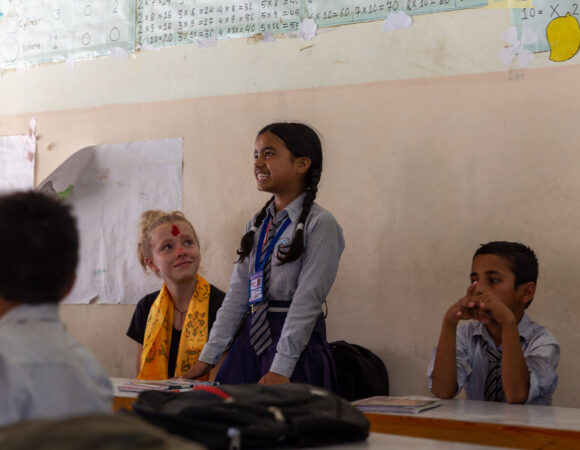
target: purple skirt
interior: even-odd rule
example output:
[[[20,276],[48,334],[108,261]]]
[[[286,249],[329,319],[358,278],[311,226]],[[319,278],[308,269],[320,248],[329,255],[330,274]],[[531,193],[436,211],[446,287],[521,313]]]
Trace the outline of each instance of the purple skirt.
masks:
[[[286,312],[273,312],[268,309],[267,316],[269,322],[272,340],[272,344],[263,351],[261,355],[257,356],[250,342],[251,314],[247,315],[238,334],[216,376],[216,380],[223,384],[233,384],[256,383],[269,371],[276,352],[276,348],[286,317]],[[326,339],[325,323],[322,314],[318,318],[310,338],[296,365],[291,378],[292,382],[305,383],[322,387],[333,392],[337,392],[336,374],[331,351]],[[269,307],[287,308],[291,302],[274,301],[270,300]]]

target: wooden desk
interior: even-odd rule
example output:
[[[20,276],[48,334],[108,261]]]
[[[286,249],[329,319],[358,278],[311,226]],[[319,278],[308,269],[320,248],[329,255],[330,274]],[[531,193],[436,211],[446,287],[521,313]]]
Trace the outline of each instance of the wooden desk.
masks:
[[[425,450],[498,450],[498,447],[492,447],[481,445],[470,444],[429,439],[378,433],[371,433],[366,441],[357,443],[338,444],[333,446],[317,447],[318,450],[382,450],[386,449]]]
[[[113,412],[123,408],[130,410],[132,409],[132,404],[136,399],[138,395],[137,393],[129,392],[120,392],[118,389],[119,386],[126,383],[127,381],[132,379],[126,378],[109,378],[113,386],[114,397],[113,402]]]
[[[428,411],[412,415],[365,413],[371,424],[371,431],[375,432],[460,442],[518,448],[540,448],[544,449],[559,448],[580,448],[580,409],[530,405],[513,405],[502,403],[462,400],[442,400],[443,405]]]
[[[530,405],[513,405],[502,403],[462,400],[442,400],[442,406],[413,415],[365,413],[371,424],[372,436],[380,433],[426,439],[423,448],[427,447],[436,449],[450,448],[451,442],[460,443],[458,448],[466,448],[464,443],[512,448],[548,449],[557,448],[580,448],[580,409]],[[116,410],[123,407],[129,409],[137,397],[136,393],[118,391],[117,387],[128,380],[121,378],[112,378],[115,394],[113,408]],[[422,448],[414,446],[421,444],[412,440],[407,444],[400,441],[388,444],[394,448]],[[375,445],[351,448],[382,448],[385,437],[374,437],[374,442],[381,442]],[[435,440],[444,441],[441,448]]]

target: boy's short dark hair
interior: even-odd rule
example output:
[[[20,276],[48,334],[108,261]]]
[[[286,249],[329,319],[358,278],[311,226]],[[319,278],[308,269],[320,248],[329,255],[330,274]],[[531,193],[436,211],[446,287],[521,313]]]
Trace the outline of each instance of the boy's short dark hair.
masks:
[[[537,258],[533,250],[527,246],[523,244],[515,242],[499,241],[494,241],[486,244],[482,244],[476,251],[473,258],[479,255],[491,254],[502,257],[508,261],[510,269],[515,275],[514,289],[525,283],[532,282],[537,283],[538,273],[539,267]],[[531,300],[526,307],[531,303]]]
[[[60,201],[37,192],[30,191],[0,196],[0,296],[6,300],[22,303],[57,303],[65,296],[73,281],[78,261],[79,238],[75,218],[71,213],[71,208]]]

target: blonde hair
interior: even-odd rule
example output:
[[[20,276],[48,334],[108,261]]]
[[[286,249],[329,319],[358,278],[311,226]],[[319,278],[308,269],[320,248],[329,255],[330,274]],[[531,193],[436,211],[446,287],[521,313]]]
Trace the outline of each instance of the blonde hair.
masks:
[[[194,228],[190,221],[187,219],[181,211],[166,212],[161,210],[149,210],[142,213],[139,225],[140,233],[137,245],[137,253],[139,261],[145,272],[148,272],[148,267],[145,261],[145,258],[151,258],[152,254],[151,249],[151,233],[158,225],[180,221],[189,225],[192,229],[197,244],[199,247],[199,241]]]

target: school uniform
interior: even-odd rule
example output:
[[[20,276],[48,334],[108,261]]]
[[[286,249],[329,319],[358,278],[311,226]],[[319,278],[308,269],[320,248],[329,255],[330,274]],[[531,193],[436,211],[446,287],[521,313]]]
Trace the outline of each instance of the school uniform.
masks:
[[[161,291],[156,291],[144,297],[138,302],[126,335],[133,339],[139,344],[143,345],[147,321],[152,306]],[[210,332],[214,323],[218,309],[221,307],[225,294],[224,292],[212,285],[210,285],[208,312],[207,321],[208,333]],[[182,330],[178,330],[172,327],[171,340],[168,361],[168,375],[170,378],[175,376],[176,363]]]
[[[304,253],[295,261],[279,265],[279,247],[288,244],[292,241],[302,208],[304,193],[284,208],[290,221],[274,247],[270,267],[271,272],[267,288],[267,318],[272,342],[258,355],[251,341],[252,314],[249,307],[249,276],[255,272],[256,257],[260,258],[262,247],[260,240],[264,227],[268,226],[269,217],[275,217],[274,203],[269,204],[268,217],[254,234],[254,241],[251,253],[243,262],[235,264],[228,291],[218,315],[208,341],[199,358],[203,362],[215,365],[226,348],[231,347],[216,377],[217,381],[231,384],[256,382],[269,371],[289,377],[293,381],[318,385],[336,392],[336,377],[330,349],[327,342],[325,324],[322,314],[322,306],[335,279],[344,245],[342,229],[331,214],[314,202],[304,225]],[[255,222],[253,218],[246,227],[247,232]],[[232,344],[235,332],[241,327],[240,331]]]
[[[560,351],[558,343],[554,336],[548,329],[533,322],[525,313],[518,325],[518,329],[523,353],[530,375],[530,381],[529,394],[526,403],[550,405],[558,382],[558,376],[556,370],[559,361]],[[467,398],[471,400],[484,400],[484,392],[489,363],[485,350],[486,345],[501,352],[501,345],[497,348],[494,341],[489,334],[484,324],[478,321],[472,321],[457,327],[456,342],[457,380],[458,389],[456,395],[465,387]],[[428,387],[431,391],[434,364],[437,348],[435,348],[427,372]]]
[[[0,319],[0,426],[28,419],[43,418],[63,418],[69,416],[94,413],[107,413],[112,411],[113,390],[108,376],[94,356],[84,347],[65,331],[65,325],[59,320],[58,304],[22,304],[5,313]]]

